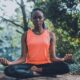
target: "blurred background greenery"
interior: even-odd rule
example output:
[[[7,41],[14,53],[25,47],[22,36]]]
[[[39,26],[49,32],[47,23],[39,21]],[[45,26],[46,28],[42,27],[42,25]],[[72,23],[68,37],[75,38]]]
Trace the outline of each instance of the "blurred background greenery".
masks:
[[[30,14],[33,8],[37,8],[38,7],[42,9],[44,11],[46,19],[45,22],[46,29],[47,28],[51,31],[55,32],[56,36],[57,43],[56,48],[56,52],[57,56],[62,57],[67,53],[71,53],[73,54],[73,58],[75,61],[75,63],[80,64],[80,0],[0,0],[0,57],[4,57],[10,60],[14,60],[18,58],[21,54],[21,37],[22,33],[28,29],[28,27],[33,28],[33,25],[30,19]]]

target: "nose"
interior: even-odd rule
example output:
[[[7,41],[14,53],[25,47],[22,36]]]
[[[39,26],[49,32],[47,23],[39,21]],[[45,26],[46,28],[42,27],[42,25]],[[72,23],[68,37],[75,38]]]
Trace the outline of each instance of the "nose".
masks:
[[[37,18],[36,21],[39,21],[41,19]]]

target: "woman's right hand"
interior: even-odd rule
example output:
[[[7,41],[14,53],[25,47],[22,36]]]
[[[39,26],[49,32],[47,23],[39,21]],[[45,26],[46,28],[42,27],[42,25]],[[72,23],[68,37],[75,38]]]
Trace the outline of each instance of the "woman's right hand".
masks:
[[[0,63],[5,66],[9,66],[11,62],[4,58],[0,58]]]

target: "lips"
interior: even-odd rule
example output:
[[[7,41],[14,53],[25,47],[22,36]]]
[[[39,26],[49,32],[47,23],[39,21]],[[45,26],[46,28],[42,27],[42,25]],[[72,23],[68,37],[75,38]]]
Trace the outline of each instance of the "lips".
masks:
[[[37,21],[35,23],[36,25],[40,25],[41,23]]]

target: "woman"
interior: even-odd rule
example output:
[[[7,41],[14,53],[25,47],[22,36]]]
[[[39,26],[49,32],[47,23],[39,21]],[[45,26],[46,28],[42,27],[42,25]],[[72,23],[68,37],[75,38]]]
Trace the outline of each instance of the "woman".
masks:
[[[36,76],[40,74],[41,75],[52,75],[63,74],[69,72],[69,68],[67,64],[65,63],[64,62],[64,61],[73,59],[71,54],[67,54],[63,57],[65,58],[60,58],[56,57],[55,51],[56,39],[55,34],[53,32],[49,32],[45,27],[44,22],[45,18],[42,10],[37,8],[33,10],[31,15],[32,21],[34,25],[34,29],[33,30],[29,29],[22,35],[21,44],[22,42],[22,54],[20,58],[18,60],[14,61],[8,61],[7,59],[1,58],[0,59],[1,64],[5,65],[7,66],[4,71],[4,73],[8,76],[20,78],[24,78]],[[22,64],[23,63],[25,64]],[[36,74],[37,73],[39,74]]]

